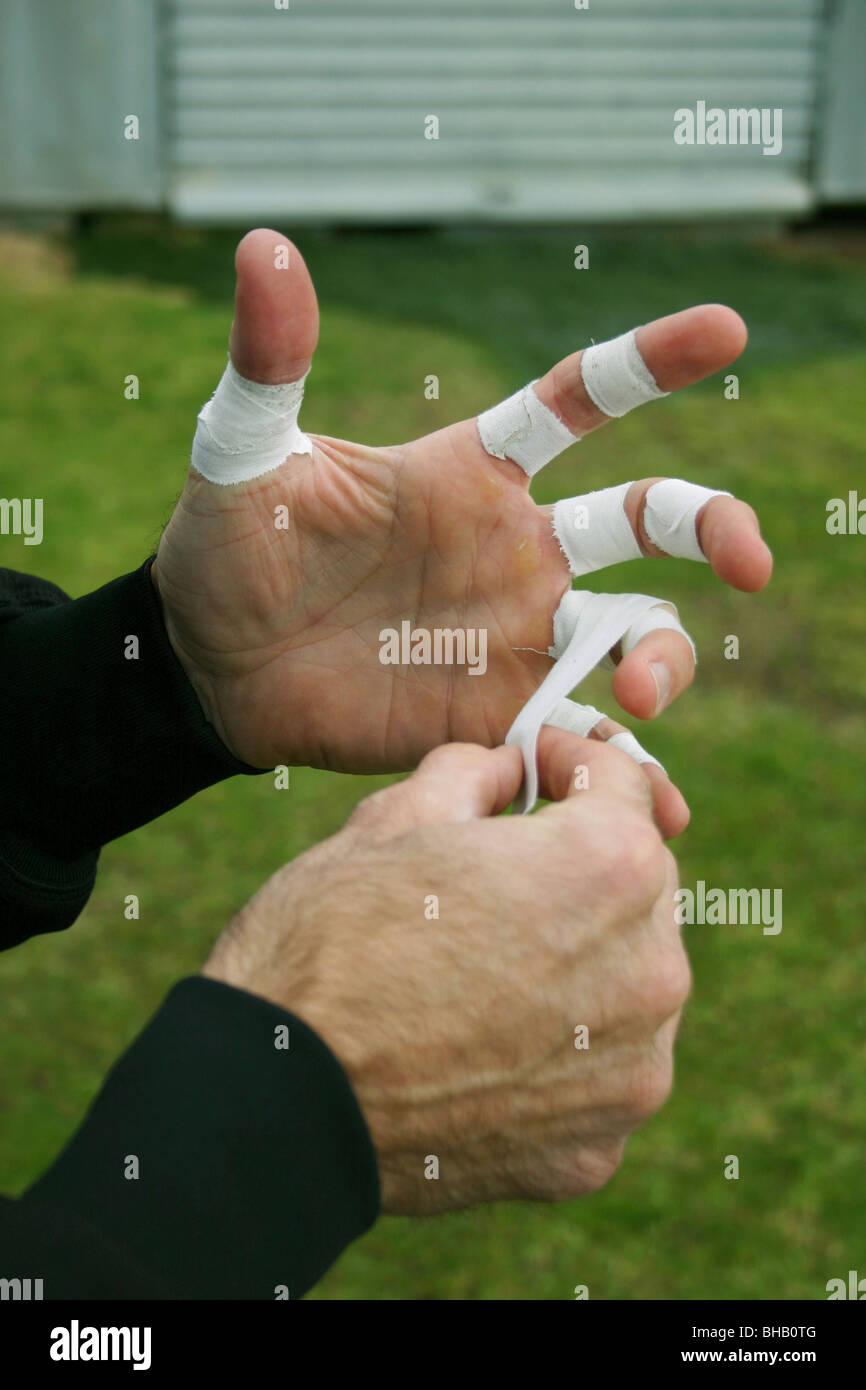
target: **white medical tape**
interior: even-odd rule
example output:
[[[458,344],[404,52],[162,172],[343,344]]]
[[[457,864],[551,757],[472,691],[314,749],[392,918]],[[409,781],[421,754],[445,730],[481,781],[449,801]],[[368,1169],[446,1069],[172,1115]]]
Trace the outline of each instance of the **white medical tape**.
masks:
[[[568,699],[564,699],[558,702],[544,723],[557,728],[576,733],[583,737],[588,737],[594,727],[606,717],[604,713],[588,705],[584,705]]]
[[[681,634],[689,643],[695,663],[697,663],[697,651],[693,640],[680,621],[679,617],[668,608],[662,607],[663,600],[657,600],[658,606],[646,612],[630,627],[621,640],[622,655],[628,654],[644,636],[661,629],[671,630]]]
[[[596,406],[609,417],[621,417],[636,407],[669,394],[658,387],[637,346],[634,328],[614,339],[590,346],[581,353],[580,370],[586,390]]]
[[[695,645],[676,614],[664,605],[667,601],[657,598],[653,600],[655,606],[649,607],[627,629],[621,638],[622,654],[630,652],[645,635],[660,629],[678,631],[689,643],[696,661],[697,657]],[[554,614],[553,623],[553,643],[548,649],[549,655],[557,659],[565,652],[586,605],[593,595],[590,591],[570,589],[564,594]],[[608,654],[598,663],[606,669],[615,669],[615,664]],[[611,606],[631,595],[610,595]]]
[[[558,501],[554,506],[552,521],[554,532],[573,575],[579,577],[614,564],[641,557],[642,553],[625,510],[625,501],[632,482]],[[697,537],[696,518],[702,507],[714,497],[731,496],[729,492],[710,489],[678,479],[666,479],[651,485],[646,494],[643,518],[648,538],[669,556],[706,562]]]
[[[619,748],[639,764],[652,764],[658,766],[664,771],[663,765],[653,756],[646,751],[632,733],[628,731],[623,731],[612,736],[607,741],[610,745]]]
[[[548,406],[544,404],[536,394],[533,381],[516,393],[478,416],[477,423],[478,431],[485,450],[494,457],[514,461],[531,477],[578,439]]]
[[[307,375],[292,383],[266,385],[250,381],[240,375],[230,360],[214,394],[199,413],[192,449],[191,462],[193,468],[209,481],[222,485],[249,481],[280,466],[290,454],[312,454],[312,443],[297,425]]]
[[[620,562],[641,557],[641,550],[625,511],[625,500],[632,483],[627,483],[558,501],[553,508],[553,528],[573,575],[578,577]]]
[[[699,561],[707,561],[698,541],[696,526],[697,514],[707,501],[715,497],[733,495],[728,492],[713,490],[678,479],[667,479],[651,485],[647,493],[643,521],[649,539],[668,555]]]
[[[553,643],[548,649],[548,654],[557,659],[562,656],[567,648],[587,602],[593,597],[592,591],[569,589],[562,596],[553,617]]]
[[[548,675],[517,716],[507,734],[505,742],[520,747],[524,765],[524,783],[514,803],[514,811],[526,813],[535,805],[538,793],[538,778],[536,762],[537,739],[541,727],[558,705],[590,672],[644,612],[658,604],[658,600],[644,595],[589,594],[584,598],[568,645]]]
[[[556,707],[544,722],[548,725],[579,734],[583,737],[588,737],[599,722],[607,716],[593,707],[566,699],[559,702]],[[651,763],[663,769],[662,764],[644,749],[633,734],[625,729],[606,740],[599,740],[619,748],[639,764]]]

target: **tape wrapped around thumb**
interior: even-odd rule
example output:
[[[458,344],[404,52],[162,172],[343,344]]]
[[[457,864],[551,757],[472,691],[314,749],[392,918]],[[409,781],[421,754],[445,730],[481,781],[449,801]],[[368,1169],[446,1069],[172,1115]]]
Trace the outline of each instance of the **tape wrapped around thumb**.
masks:
[[[312,443],[297,425],[307,375],[294,382],[275,385],[266,385],[250,381],[240,375],[230,360],[214,394],[199,413],[192,449],[191,464],[196,471],[213,483],[227,485],[251,480],[280,466],[290,454],[312,454]]]

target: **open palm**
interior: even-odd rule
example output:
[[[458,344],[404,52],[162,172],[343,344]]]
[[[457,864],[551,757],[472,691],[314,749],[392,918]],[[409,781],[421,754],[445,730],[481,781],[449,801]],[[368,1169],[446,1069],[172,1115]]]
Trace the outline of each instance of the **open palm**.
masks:
[[[261,768],[289,762],[362,772],[410,768],[432,747],[449,740],[497,744],[551,666],[552,617],[572,578],[552,529],[549,509],[534,504],[522,469],[485,452],[474,420],[467,420],[406,445],[375,448],[312,434],[313,456],[293,454],[279,467],[247,483],[221,487],[190,470],[182,497],[162,538],[154,569],[170,639],[218,733],[238,758]],[[297,380],[310,365],[318,335],[318,312],[310,275],[294,247],[288,271],[274,268],[274,246],[287,243],[278,233],[260,229],[243,238],[236,257],[238,283],[230,356],[240,375],[263,384]],[[638,331],[639,349],[662,390],[688,385],[728,363],[745,345],[745,328],[733,310],[709,304],[646,325]],[[680,633],[661,629],[648,635],[620,662],[613,692],[624,709],[648,718],[688,685],[693,675],[692,649]],[[748,505],[722,496],[706,504],[697,521],[701,546],[719,577],[741,589],[758,590],[769,578],[771,559]],[[415,629],[486,629],[488,666],[483,676],[462,665],[383,665],[380,633],[409,619]],[[584,390],[576,352],[541,378],[535,391],[578,436],[608,422]],[[643,532],[640,504],[652,478],[632,486],[626,509],[644,554],[658,553]],[[670,671],[669,690],[659,690],[658,667]]]

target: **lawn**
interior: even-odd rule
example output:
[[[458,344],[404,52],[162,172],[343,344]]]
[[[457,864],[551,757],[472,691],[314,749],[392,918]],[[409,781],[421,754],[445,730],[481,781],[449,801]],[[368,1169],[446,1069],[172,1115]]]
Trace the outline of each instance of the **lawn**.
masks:
[[[777,561],[772,587],[751,598],[723,589],[706,567],[658,561],[650,574],[625,565],[605,577],[605,588],[646,589],[675,598],[700,650],[694,689],[643,736],[686,792],[694,819],[676,846],[684,884],[782,889],[783,931],[765,936],[759,926],[686,926],[695,984],[680,1036],[676,1090],[665,1108],[631,1140],[620,1172],[598,1196],[557,1206],[509,1203],[433,1220],[386,1219],[341,1257],[313,1298],[568,1299],[585,1283],[591,1298],[824,1298],[827,1279],[865,1268],[866,1040],[863,853],[866,765],[861,703],[866,676],[865,537],[826,534],[826,501],[865,488],[863,458],[866,345],[866,239],[815,234],[748,240],[721,234],[585,235],[566,230],[297,233],[321,295],[323,335],[305,406],[306,428],[374,443],[395,442],[481,410],[577,347],[688,304],[717,299],[736,306],[751,328],[735,401],[725,399],[721,377],[629,417],[548,467],[533,489],[540,502],[640,475],[671,473],[742,494],[757,510]],[[39,548],[0,536],[0,563],[45,575],[77,595],[137,566],[154,546],[182,483],[195,414],[222,371],[230,313],[234,232],[173,229],[153,220],[105,220],[70,236],[5,232],[0,239],[0,309],[5,325],[0,376],[0,496],[43,496],[45,537]],[[0,956],[4,1024],[0,1045],[0,1191],[20,1192],[66,1141],[109,1067],[179,976],[196,970],[228,917],[275,867],[336,829],[359,798],[384,781],[298,769],[276,816],[268,778],[226,782],[104,850],[96,892],[75,928]],[[614,712],[604,674],[585,684],[583,697]],[[589,241],[591,270],[573,269],[574,242]],[[141,921],[124,920],[126,894],[140,895]],[[425,400],[424,378],[440,376],[440,400]],[[139,376],[140,400],[124,399],[124,377]],[[727,635],[739,636],[739,660],[724,658]],[[726,1155],[739,1157],[739,1179],[725,1178]]]

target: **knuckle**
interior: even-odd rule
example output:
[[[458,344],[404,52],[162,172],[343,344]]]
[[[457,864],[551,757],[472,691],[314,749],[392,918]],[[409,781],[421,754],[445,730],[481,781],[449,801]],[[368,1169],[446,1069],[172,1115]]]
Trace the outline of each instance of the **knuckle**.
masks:
[[[459,753],[460,746],[445,744],[436,747],[427,752],[422,759],[413,775],[417,777],[432,773],[439,774],[442,770],[451,766],[455,759],[455,752]]]
[[[685,950],[681,948],[672,952],[667,961],[666,971],[660,994],[669,1011],[666,1018],[680,1011],[686,1002],[691,991],[692,979],[690,964]]]
[[[580,823],[576,827],[576,837],[563,836],[561,841],[553,849],[558,874],[554,882],[559,882],[571,901],[576,888],[586,892],[590,885],[612,907],[619,908],[620,878],[618,849],[614,836],[600,825]]]
[[[630,1079],[627,1097],[627,1107],[637,1125],[647,1120],[662,1107],[670,1095],[673,1083],[673,1064],[669,1054],[662,1058],[655,1058],[649,1066],[637,1073]]]
[[[549,1156],[541,1169],[521,1194],[529,1199],[555,1202],[587,1195],[598,1191],[608,1183],[620,1165],[624,1146],[624,1140],[596,1141],[592,1145],[582,1144],[576,1149],[561,1150]]]
[[[619,1167],[623,1156],[624,1140],[595,1146],[581,1154],[578,1174],[582,1192],[596,1192],[608,1184]]]
[[[641,997],[642,1010],[646,1018],[653,1023],[661,1024],[681,1010],[688,996],[691,986],[691,972],[685,951],[680,946],[668,951],[654,950],[642,974]]]
[[[357,830],[366,831],[380,825],[389,818],[395,799],[400,793],[400,783],[396,786],[381,788],[363,799],[353,810],[346,821],[345,826]]]
[[[416,778],[425,774],[433,774],[439,777],[444,772],[452,773],[460,768],[473,768],[487,752],[481,745],[466,743],[447,743],[435,747],[424,756],[414,774]]]
[[[661,893],[667,873],[667,851],[659,832],[649,817],[630,809],[618,816],[611,846],[612,862],[609,866],[613,869],[618,880],[632,884],[648,897],[656,897]]]
[[[655,969],[652,975],[653,993],[658,1011],[662,1014],[663,1019],[668,1019],[674,1013],[678,1013],[687,1000],[692,986],[692,976],[687,954],[681,946],[656,957]]]

